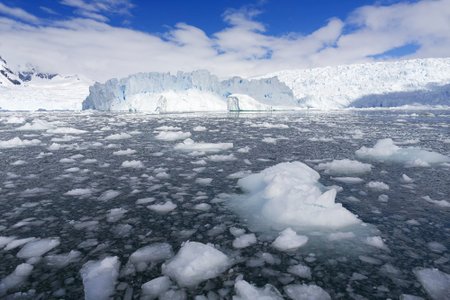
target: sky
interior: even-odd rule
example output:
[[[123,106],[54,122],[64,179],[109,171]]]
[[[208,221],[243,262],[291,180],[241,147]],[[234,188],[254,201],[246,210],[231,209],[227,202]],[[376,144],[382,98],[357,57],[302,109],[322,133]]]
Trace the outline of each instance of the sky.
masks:
[[[376,61],[450,56],[450,0],[426,0],[406,1],[384,0],[375,1],[363,0],[213,0],[170,0],[160,1],[124,0],[0,0],[0,54],[14,68],[24,69],[32,65],[37,67],[40,71],[82,75],[94,80],[103,81],[113,77],[122,77],[139,72],[171,72],[207,69],[220,77],[237,76],[250,77],[286,69],[319,67]]]

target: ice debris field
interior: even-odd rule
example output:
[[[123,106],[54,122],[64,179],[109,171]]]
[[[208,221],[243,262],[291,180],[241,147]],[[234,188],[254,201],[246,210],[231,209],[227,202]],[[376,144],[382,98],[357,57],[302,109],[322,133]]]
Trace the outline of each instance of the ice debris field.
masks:
[[[84,112],[0,113],[0,299],[236,299],[450,299],[450,225],[448,216],[450,207],[450,112],[445,110],[423,111],[397,111],[306,112],[261,114],[214,114],[166,115]]]

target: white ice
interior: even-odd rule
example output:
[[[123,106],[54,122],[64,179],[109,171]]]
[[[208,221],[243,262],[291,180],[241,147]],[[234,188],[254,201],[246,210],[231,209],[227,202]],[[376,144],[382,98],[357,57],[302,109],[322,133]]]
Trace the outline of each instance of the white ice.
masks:
[[[162,276],[153,279],[145,283],[141,286],[142,292],[146,299],[155,299],[159,297],[169,289],[172,284],[171,280],[166,276]]]
[[[147,206],[147,208],[158,213],[165,214],[163,213],[168,213],[176,209],[177,205],[173,203],[173,202],[169,200],[162,204],[155,204]]]
[[[272,244],[273,247],[281,251],[290,251],[295,250],[305,245],[308,241],[308,237],[303,235],[298,235],[295,231],[290,228],[286,228],[286,229],[282,231]]]
[[[23,246],[19,252],[17,253],[17,257],[19,258],[23,258],[27,259],[33,257],[39,257],[60,245],[60,243],[59,238],[45,238],[43,239],[39,239],[29,242]]]
[[[323,193],[324,188],[319,182],[320,175],[314,170],[299,161],[289,163],[282,163],[268,168],[258,173],[250,175],[239,180],[238,184],[245,193],[233,202],[233,206],[242,214],[261,227],[272,225],[283,228],[291,227],[295,228],[336,229],[360,223],[359,219],[339,203],[335,203],[336,189],[331,189]]]
[[[435,300],[441,300],[450,298],[450,275],[439,270],[434,268],[425,268],[423,269],[418,269],[414,271],[414,273],[419,281],[422,285],[430,297]]]
[[[267,284],[263,288],[259,288],[251,284],[246,281],[241,279],[236,281],[234,288],[235,288],[235,295],[233,296],[233,300],[256,300],[254,299],[263,300],[282,300],[283,298],[277,289],[271,285]]]
[[[408,166],[415,166],[420,167],[450,162],[450,157],[434,152],[421,149],[417,147],[412,147],[402,148],[396,145],[391,138],[385,138],[377,141],[373,148],[364,147],[364,146],[355,152],[356,156],[361,159],[384,162],[391,162],[402,163]]]
[[[25,282],[31,273],[33,269],[32,265],[25,263],[21,263],[23,264],[18,265],[13,272],[4,278],[0,281],[0,297],[5,295],[9,289],[17,288]]]
[[[137,160],[133,160],[129,161],[127,160],[123,162],[122,163],[121,167],[126,168],[137,169],[144,168],[144,164],[141,161]]]
[[[358,161],[347,159],[343,159],[341,160],[334,160],[331,162],[324,163],[320,163],[316,168],[319,170],[324,170],[324,174],[335,175],[359,175],[371,172],[372,165],[366,163],[362,163]]]
[[[85,300],[108,300],[114,293],[116,282],[119,274],[120,262],[116,256],[112,257],[107,257],[98,261],[89,261],[85,263],[80,271],[81,276],[83,280]]]
[[[23,148],[21,147],[24,147],[37,146],[41,144],[41,141],[38,139],[33,139],[29,140],[25,139],[22,140],[22,139],[18,137],[15,137],[9,140],[0,140],[0,149]]]
[[[175,257],[167,263],[163,264],[162,269],[163,273],[176,281],[180,287],[190,287],[198,285],[201,282],[218,276],[223,272],[228,269],[231,263],[230,259],[226,255],[209,244],[205,244],[198,242],[191,242],[189,241],[184,243]]]
[[[171,141],[184,140],[192,136],[190,132],[174,131],[160,131],[155,137],[156,139],[164,141]]]
[[[304,300],[308,299],[315,300],[332,300],[329,294],[319,286],[312,284],[306,285],[308,284],[292,284],[284,287],[284,290],[290,299],[295,300]]]
[[[249,234],[244,234],[239,236],[234,239],[232,244],[234,248],[240,249],[248,247],[256,243],[257,241],[255,234],[251,233]]]
[[[181,143],[177,144],[175,147],[176,150],[187,151],[191,151],[212,152],[217,152],[230,149],[233,148],[233,143],[213,143],[195,142],[191,139],[188,138]]]

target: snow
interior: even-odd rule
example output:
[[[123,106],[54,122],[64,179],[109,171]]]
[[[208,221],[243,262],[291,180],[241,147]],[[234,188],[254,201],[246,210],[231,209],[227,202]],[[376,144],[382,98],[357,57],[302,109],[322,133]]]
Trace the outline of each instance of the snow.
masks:
[[[23,140],[18,137],[16,137],[9,140],[0,140],[0,149],[7,149],[23,147],[37,146],[41,144],[41,141],[37,139],[27,140],[25,139]]]
[[[170,141],[183,140],[188,138],[191,137],[191,133],[190,132],[174,131],[161,131],[155,137],[156,139],[164,141]]]
[[[29,242],[23,246],[21,250],[15,255],[19,258],[23,258],[26,259],[34,257],[39,257],[60,245],[60,243],[59,238],[46,238],[42,239],[39,239]]]
[[[193,287],[206,280],[217,277],[226,270],[227,270],[231,263],[230,259],[223,253],[215,248],[210,244],[205,244],[198,242],[192,242],[188,241],[183,244],[176,256],[167,263],[163,264],[162,269],[163,273],[176,281],[180,287]]]
[[[27,279],[31,273],[33,269],[32,265],[25,263],[21,263],[23,264],[18,265],[13,272],[4,278],[0,281],[0,296],[4,296],[10,288],[11,289],[18,287],[24,283]]]
[[[301,162],[287,162],[270,167],[258,173],[252,174],[239,180],[238,184],[245,194],[232,204],[244,216],[254,220],[260,226],[273,224],[278,227],[285,228],[289,227],[296,228],[336,229],[360,223],[358,218],[340,204],[335,202],[336,190],[332,189],[322,193],[323,187],[319,182],[320,176],[317,172]]]
[[[427,166],[449,162],[450,162],[450,157],[434,152],[425,150],[415,147],[402,148],[396,145],[391,138],[385,138],[377,141],[373,148],[366,147],[364,146],[355,152],[356,156],[361,159],[383,162],[391,162],[402,163],[408,166]]]
[[[324,170],[324,174],[335,175],[358,175],[367,173],[371,172],[372,165],[353,160],[345,159],[340,160],[334,160],[331,162],[321,163],[315,168],[319,170]]]
[[[239,236],[234,239],[232,244],[234,248],[240,249],[248,247],[256,243],[257,241],[255,234],[251,233],[252,234],[244,234]]]
[[[449,299],[450,291],[450,275],[439,270],[434,268],[425,268],[421,269],[414,270],[414,273],[419,281],[422,285],[428,294],[431,298],[436,300]]]
[[[168,290],[172,284],[171,280],[166,276],[162,276],[151,280],[143,284],[141,288],[142,290],[142,294],[147,298],[152,299],[156,299]]]
[[[233,148],[233,143],[213,143],[195,142],[191,139],[189,138],[180,143],[175,145],[175,149],[177,150],[184,151],[191,151],[212,152],[219,152],[225,150],[227,150]]]
[[[188,73],[178,72],[175,76],[168,73],[140,73],[121,79],[111,79],[103,84],[97,83],[90,88],[90,94],[83,103],[83,109],[130,111],[143,111],[155,113],[206,111],[227,111],[227,96],[234,94],[246,95],[254,99],[246,102],[254,107],[256,102],[262,105],[295,105],[295,100],[291,91],[286,85],[281,83],[275,78],[256,80],[248,80],[236,77],[221,81],[215,76],[204,70],[199,70]]]
[[[283,251],[292,251],[297,249],[305,245],[308,241],[308,237],[302,235],[298,235],[295,231],[290,228],[286,228],[286,229],[282,231],[272,244],[272,246],[278,250]]]
[[[291,88],[296,98],[300,100],[300,106],[327,110],[343,108],[351,106],[363,107],[396,106],[416,103],[426,105],[450,105],[448,94],[448,88],[439,89],[440,85],[446,87],[450,82],[450,58],[431,58],[427,59],[417,59],[382,62],[335,66],[319,68],[294,70],[285,70],[255,78],[269,78],[274,76]],[[402,97],[402,93],[408,93]]]
[[[114,293],[116,282],[119,274],[120,262],[116,256],[113,257],[107,257],[98,261],[89,261],[85,263],[80,271],[81,276],[83,280],[85,300],[108,300]]]
[[[236,295],[233,296],[233,300],[256,300],[254,299],[263,300],[282,300],[283,298],[277,289],[272,286],[268,284],[262,288],[258,288],[252,285],[244,280],[237,280],[234,287]]]
[[[317,300],[332,300],[329,294],[319,286],[312,284],[306,285],[308,284],[294,284],[290,285],[284,286],[284,290],[290,299],[295,300],[302,300],[306,299]]]

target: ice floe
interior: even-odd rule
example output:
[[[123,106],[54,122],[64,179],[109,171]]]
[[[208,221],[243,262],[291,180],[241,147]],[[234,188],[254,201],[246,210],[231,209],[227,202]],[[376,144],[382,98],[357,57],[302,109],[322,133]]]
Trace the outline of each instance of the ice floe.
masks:
[[[80,271],[83,281],[85,300],[107,300],[114,294],[116,282],[119,274],[120,262],[117,256],[112,257],[107,257],[98,261],[89,261],[85,263]]]
[[[422,269],[418,269],[414,271],[414,273],[419,281],[422,285],[430,297],[435,300],[441,300],[450,298],[450,275],[439,270],[434,268],[424,268]]]
[[[60,245],[60,243],[59,238],[43,238],[45,239],[40,239],[34,240],[25,244],[17,254],[16,257],[21,258],[27,259],[33,257],[39,257]]]
[[[290,228],[286,228],[286,229],[282,231],[272,244],[273,247],[281,251],[292,251],[297,249],[305,245],[308,241],[308,237],[303,235],[298,235],[295,231]]]
[[[156,139],[164,141],[171,141],[184,140],[192,136],[190,132],[174,131],[160,131],[155,137]]]
[[[180,287],[190,287],[195,286],[205,280],[217,277],[231,266],[231,261],[226,255],[209,244],[205,244],[197,242],[191,242],[189,241],[184,243],[179,251],[174,258],[167,263],[163,264],[162,269],[164,274],[169,276],[177,282]]]
[[[324,192],[324,188],[319,182],[320,175],[314,170],[299,161],[289,163],[282,163],[268,168],[258,173],[252,174],[239,180],[238,184],[245,193],[232,202],[233,207],[260,226],[273,225],[283,228],[291,227],[295,228],[311,228],[336,229],[360,223],[359,219],[340,204],[335,202],[336,190],[332,189]]]
[[[372,165],[366,163],[362,163],[358,161],[347,159],[340,160],[334,160],[331,162],[324,163],[320,163],[316,168],[319,170],[324,170],[324,174],[335,175],[358,175],[367,173],[371,172]]]
[[[212,152],[217,152],[230,149],[233,148],[233,143],[213,143],[195,142],[191,139],[188,138],[181,143],[177,144],[175,147],[176,150],[187,151],[191,151]]]

